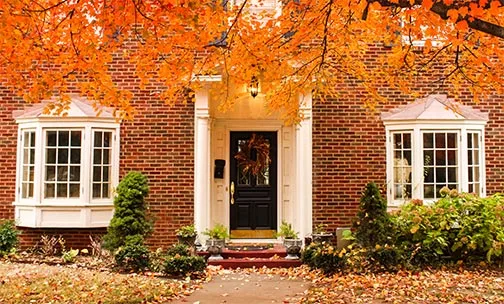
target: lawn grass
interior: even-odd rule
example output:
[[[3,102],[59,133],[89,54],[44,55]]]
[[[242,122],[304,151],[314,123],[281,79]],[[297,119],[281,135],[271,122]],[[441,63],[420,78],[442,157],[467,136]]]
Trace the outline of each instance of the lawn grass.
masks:
[[[133,274],[122,274],[105,271],[91,270],[82,268],[63,266],[50,266],[46,265],[0,262],[0,303],[125,303],[164,303],[191,288],[188,282],[153,276]]]

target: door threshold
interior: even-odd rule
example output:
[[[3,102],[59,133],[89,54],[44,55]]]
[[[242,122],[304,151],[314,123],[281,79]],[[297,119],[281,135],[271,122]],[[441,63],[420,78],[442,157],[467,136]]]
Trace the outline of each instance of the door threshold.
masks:
[[[261,244],[259,243],[268,244],[280,244],[283,242],[279,239],[257,239],[255,238],[251,239],[247,239],[243,238],[237,239],[231,238],[230,240],[229,238],[229,243],[238,244]]]

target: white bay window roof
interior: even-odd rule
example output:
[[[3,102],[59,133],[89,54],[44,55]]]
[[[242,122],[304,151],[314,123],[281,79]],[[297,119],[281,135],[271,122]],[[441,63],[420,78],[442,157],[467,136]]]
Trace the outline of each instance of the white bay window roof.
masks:
[[[485,164],[484,129],[488,118],[488,114],[468,106],[457,103],[443,95],[431,95],[407,105],[399,107],[381,115],[386,130],[387,172],[387,197],[389,206],[397,206],[406,201],[413,199],[420,199],[428,201],[435,201],[440,197],[439,190],[444,187],[464,192],[471,192],[485,197]]]
[[[61,116],[44,110],[50,101],[34,105],[20,111],[14,111],[13,116],[18,124],[18,136],[16,190],[14,206],[17,225],[28,227],[66,227],[70,228],[87,227],[107,227],[113,214],[113,189],[118,184],[119,164],[119,124],[116,120],[112,111],[106,108],[94,108],[92,102],[77,95],[70,95],[70,102]]]

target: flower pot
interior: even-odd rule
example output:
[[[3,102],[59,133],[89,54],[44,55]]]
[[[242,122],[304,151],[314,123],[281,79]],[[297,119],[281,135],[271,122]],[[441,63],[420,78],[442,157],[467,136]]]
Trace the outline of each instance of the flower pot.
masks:
[[[222,260],[223,258],[221,255],[223,249],[225,245],[225,239],[208,239],[206,242],[207,249],[208,251],[211,255],[208,260]]]
[[[332,244],[333,234],[331,233],[314,233],[310,236],[312,236],[312,242],[314,243],[318,243],[320,244],[324,242],[327,244]]]
[[[284,245],[286,249],[287,254],[286,259],[299,259],[299,254],[301,250],[302,244],[302,240],[300,239],[284,239]]]

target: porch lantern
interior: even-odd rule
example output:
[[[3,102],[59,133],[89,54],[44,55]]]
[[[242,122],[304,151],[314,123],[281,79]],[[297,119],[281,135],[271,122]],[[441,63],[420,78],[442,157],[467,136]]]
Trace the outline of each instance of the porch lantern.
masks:
[[[249,86],[249,90],[252,97],[254,98],[258,95],[259,87],[259,82],[257,77],[256,76],[252,76],[251,81]]]

